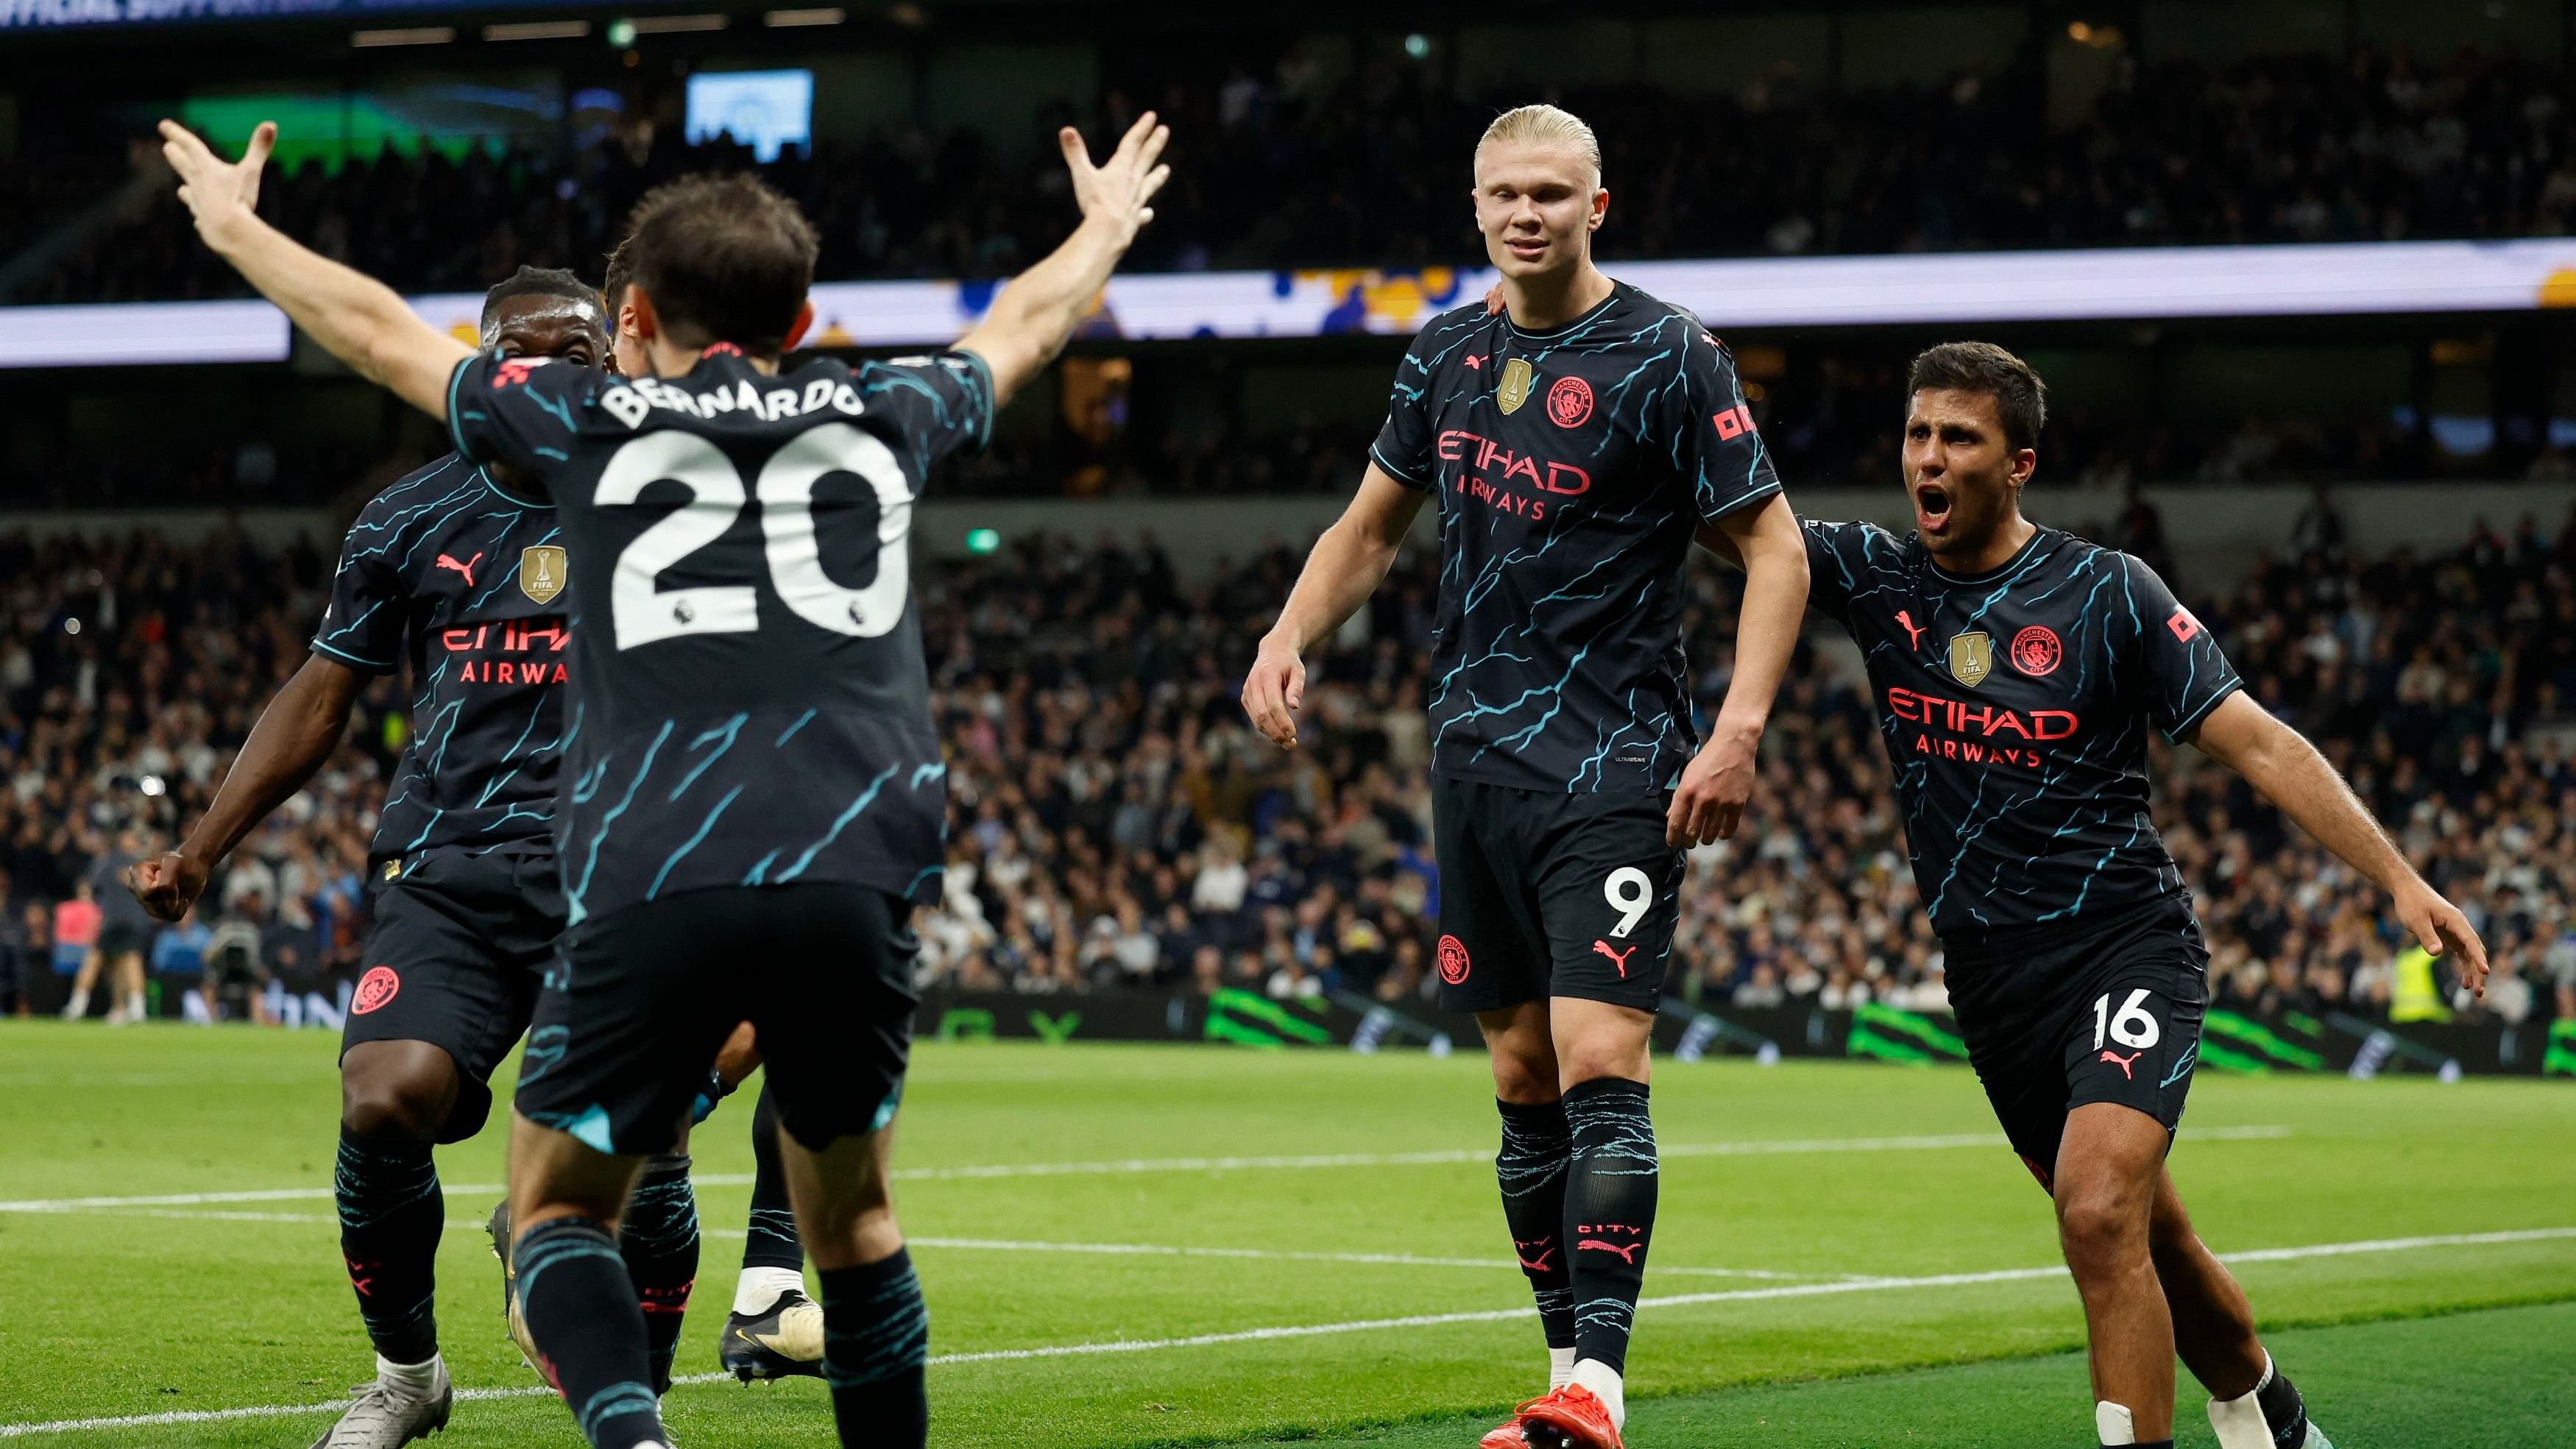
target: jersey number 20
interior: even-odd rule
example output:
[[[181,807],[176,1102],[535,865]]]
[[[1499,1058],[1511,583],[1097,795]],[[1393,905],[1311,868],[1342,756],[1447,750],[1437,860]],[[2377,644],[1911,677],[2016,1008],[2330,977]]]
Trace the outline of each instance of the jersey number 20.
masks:
[[[880,637],[901,619],[908,595],[908,532],[913,500],[895,457],[881,440],[847,423],[816,426],[780,448],[762,468],[755,486],[772,584],[792,612],[821,628],[856,637]],[[614,565],[610,600],[619,650],[682,635],[755,631],[759,625],[755,589],[748,585],[711,585],[661,590],[659,574],[727,532],[748,500],[743,478],[731,460],[710,441],[696,434],[667,430],[641,436],[619,449],[600,479],[593,501],[600,506],[632,505],[650,484],[668,479],[689,489],[692,500],[635,537]],[[879,506],[877,578],[862,590],[834,584],[823,570],[810,507],[816,480],[835,470],[853,473],[873,487]]]

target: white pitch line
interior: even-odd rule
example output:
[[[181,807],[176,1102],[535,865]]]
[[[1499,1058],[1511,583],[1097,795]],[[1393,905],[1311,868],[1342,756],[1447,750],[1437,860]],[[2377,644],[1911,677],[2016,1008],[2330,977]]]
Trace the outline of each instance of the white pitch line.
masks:
[[[899,1180],[947,1180],[1241,1170],[1281,1170],[1479,1163],[1492,1159],[1491,1147],[1416,1152],[1165,1158],[1074,1162],[969,1165],[899,1169],[892,1175]],[[1666,1144],[1658,1149],[1664,1158],[1830,1154],[1997,1148],[2007,1145],[2000,1133],[1953,1134]],[[0,1212],[62,1212],[97,1208],[162,1207],[326,1199],[333,1195],[327,1187],[0,1201]],[[2183,1138],[2200,1141],[2274,1140],[2292,1135],[2287,1126],[2263,1125],[2182,1130]],[[754,1180],[743,1174],[704,1174],[693,1179],[701,1186],[743,1186]],[[446,1184],[445,1192],[470,1195],[505,1191],[501,1184]]]
[[[1149,1340],[1125,1340],[935,1355],[928,1360],[933,1366],[1131,1353],[1458,1324],[1509,1321],[1537,1316],[1534,1306],[1251,1329]],[[1924,1288],[1980,1285],[2065,1277],[2062,1264],[2039,1267],[1908,1277],[1882,1277],[1641,1298],[1639,1308],[1669,1308]],[[2464,1247],[2576,1239],[2576,1226],[2419,1236],[2257,1250],[2219,1255],[2227,1263],[2275,1262],[2446,1247]],[[0,1438],[330,1412],[345,1407],[346,1400],[303,1405],[263,1406],[0,1425]],[[460,1401],[549,1396],[551,1388],[532,1386],[457,1390]],[[731,1376],[719,1373],[682,1376],[676,1384],[720,1383]]]
[[[1398,1253],[1279,1250],[1189,1245],[992,1240],[948,1237],[910,1237],[908,1246],[951,1250],[1319,1262],[1369,1265],[1519,1270],[1515,1260],[1426,1256]],[[311,1225],[337,1224],[333,1215],[173,1209],[95,1209],[102,1215],[164,1219],[230,1221]],[[1760,1279],[1800,1282],[1823,1280],[1856,1281],[1869,1275],[1791,1272],[1657,1264],[1654,1271],[1668,1275]],[[749,1236],[743,1229],[700,1228],[703,1239],[741,1241]],[[479,1219],[450,1219],[444,1225],[451,1230],[482,1232],[487,1224]]]

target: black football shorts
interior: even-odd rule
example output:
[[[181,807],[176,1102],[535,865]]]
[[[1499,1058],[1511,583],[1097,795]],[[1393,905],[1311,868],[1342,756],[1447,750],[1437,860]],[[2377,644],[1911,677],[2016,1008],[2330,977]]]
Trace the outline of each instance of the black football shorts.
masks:
[[[2011,1145],[2046,1189],[2052,1187],[2066,1119],[2075,1108],[2102,1101],[2125,1105],[2155,1118],[2171,1135],[2182,1117],[2203,1034],[2208,951],[2186,896],[2162,898],[2089,927],[2079,924],[2058,933],[2015,932],[2015,943],[2000,950],[1944,946],[1950,1001],[1971,1059]]]
[[[1544,793],[1435,775],[1433,797],[1442,933],[1434,956],[1443,1008],[1464,1012],[1488,1011],[1543,997],[1581,997],[1653,1012],[1659,1004],[1675,928],[1686,856],[1665,843],[1670,794]]]
[[[865,885],[821,882],[779,886],[693,890],[623,908],[571,928],[547,971],[522,1064],[515,1106],[532,1121],[561,1129],[601,1152],[640,1155],[669,1151],[678,1143],[723,1042],[743,1020],[754,1023],[775,1108],[787,1132],[810,1149],[885,1126],[899,1105],[918,997],[911,981],[917,949],[907,902]]]
[[[492,1106],[488,1079],[528,1027],[544,967],[565,921],[565,907],[552,852],[471,854],[441,854],[413,860],[376,863],[369,881],[372,926],[344,1027],[342,1054],[361,1043],[387,1040],[426,1041],[445,1049],[459,1068],[460,1091],[437,1140],[459,1142],[477,1134]]]

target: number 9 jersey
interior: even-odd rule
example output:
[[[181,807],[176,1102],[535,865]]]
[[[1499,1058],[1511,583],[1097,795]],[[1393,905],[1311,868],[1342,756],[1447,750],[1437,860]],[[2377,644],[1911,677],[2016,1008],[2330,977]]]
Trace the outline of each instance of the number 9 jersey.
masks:
[[[727,344],[714,346],[681,379],[625,379],[568,363],[476,355],[451,377],[447,413],[458,451],[472,462],[503,462],[551,489],[569,555],[574,687],[555,826],[570,924],[691,888],[841,881],[919,901],[936,898],[943,854],[945,789],[908,566],[910,511],[932,469],[951,452],[981,449],[993,418],[991,375],[980,357],[958,352],[852,366],[824,358],[772,377]]]

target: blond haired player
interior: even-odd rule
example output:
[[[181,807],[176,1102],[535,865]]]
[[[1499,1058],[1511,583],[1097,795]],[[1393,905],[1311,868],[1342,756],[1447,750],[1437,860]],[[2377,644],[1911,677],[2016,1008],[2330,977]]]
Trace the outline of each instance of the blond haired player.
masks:
[[[1796,638],[1808,580],[1804,542],[1743,399],[1730,355],[1695,319],[1596,269],[1588,243],[1609,212],[1597,141],[1581,120],[1555,107],[1529,106],[1499,116],[1475,149],[1473,203],[1506,308],[1490,317],[1481,302],[1432,319],[1408,349],[1357,497],[1316,547],[1248,677],[1242,700],[1255,725],[1284,748],[1296,745],[1307,650],[1331,635],[1381,581],[1425,500],[1438,498],[1443,567],[1431,699],[1442,934],[1437,953],[1444,1005],[1476,1014],[1491,1053],[1503,1135],[1498,1167],[1506,1223],[1535,1292],[1549,1353],[1550,1385],[1484,1443],[1620,1449],[1624,1366],[1656,1208],[1658,1161],[1648,1106],[1648,1038],[1662,989],[1687,847],[1730,835],[1750,790],[1758,743]],[[1680,643],[1684,564],[1700,527],[1719,529],[1749,563],[1735,669],[1725,701],[1703,743]]]

